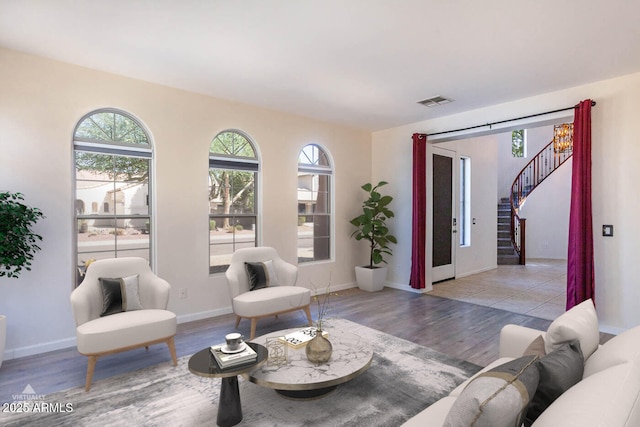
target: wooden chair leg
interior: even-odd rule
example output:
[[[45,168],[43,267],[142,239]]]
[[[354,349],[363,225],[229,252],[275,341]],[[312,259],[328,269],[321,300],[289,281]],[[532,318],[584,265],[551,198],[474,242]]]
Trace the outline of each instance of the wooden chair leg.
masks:
[[[305,311],[309,326],[312,326],[313,324],[313,323],[310,310],[310,305],[306,305],[308,306],[304,307],[304,311]]]
[[[237,329],[241,320],[241,317],[240,316],[236,316],[236,320],[235,327]]]
[[[92,379],[97,361],[97,356],[88,356],[88,360],[87,371],[85,387],[85,392],[88,392],[90,390]]]
[[[255,338],[255,334],[257,325],[257,318],[251,318],[251,323],[250,336],[249,340],[253,340]]]
[[[173,366],[177,366],[177,356],[175,346],[175,342],[174,335],[167,340],[167,344],[173,361]]]

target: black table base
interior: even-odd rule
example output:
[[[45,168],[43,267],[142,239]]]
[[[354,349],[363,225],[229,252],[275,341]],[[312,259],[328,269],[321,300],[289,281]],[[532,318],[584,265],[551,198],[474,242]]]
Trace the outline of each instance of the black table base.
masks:
[[[305,400],[316,399],[322,397],[336,389],[338,385],[328,387],[310,390],[276,390],[276,392],[285,397],[290,399],[299,400]]]
[[[238,377],[236,376],[222,378],[217,420],[217,425],[221,427],[231,427],[241,422],[243,417],[239,392]]]

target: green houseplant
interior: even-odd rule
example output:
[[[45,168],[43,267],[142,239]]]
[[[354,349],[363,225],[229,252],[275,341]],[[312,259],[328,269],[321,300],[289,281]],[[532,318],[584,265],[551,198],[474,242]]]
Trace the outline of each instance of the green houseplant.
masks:
[[[393,254],[389,245],[398,243],[396,237],[390,233],[386,223],[387,219],[395,216],[389,206],[393,200],[392,196],[382,194],[377,190],[388,183],[382,180],[376,185],[366,183],[360,187],[369,195],[362,205],[362,214],[354,218],[349,222],[357,228],[350,236],[359,241],[364,239],[368,242],[370,251],[369,262],[368,266],[356,267],[356,278],[361,289],[370,291],[381,290],[384,286],[384,281],[386,277],[386,267],[379,267],[375,264],[386,263],[384,256]],[[376,273],[372,270],[381,270]]]
[[[25,197],[20,193],[0,192],[0,277],[18,278],[23,269],[30,270],[31,262],[36,251],[41,250],[37,243],[42,240],[41,236],[33,232],[32,227],[39,220],[45,216],[38,208],[32,208],[22,203]],[[2,363],[6,337],[6,316],[0,314],[0,366]]]
[[[30,207],[22,203],[24,197],[21,193],[1,192],[0,197],[0,277],[18,278],[23,269],[30,270],[31,262],[35,254],[40,248],[36,243],[42,240],[41,236],[33,232],[32,228],[38,220],[44,217],[43,213],[37,208]]]

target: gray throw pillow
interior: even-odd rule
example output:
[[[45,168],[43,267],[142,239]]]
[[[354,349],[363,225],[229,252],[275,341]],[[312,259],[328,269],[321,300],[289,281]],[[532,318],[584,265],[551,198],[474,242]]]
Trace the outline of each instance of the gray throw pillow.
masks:
[[[100,316],[102,317],[124,311],[122,301],[122,288],[120,279],[114,278],[99,278],[99,282],[101,286],[103,301],[102,310]]]
[[[277,280],[272,260],[268,260],[263,262],[245,262],[245,270],[248,276],[250,291],[256,290],[267,287],[277,285]]]
[[[100,316],[102,317],[120,312],[138,310],[143,309],[139,298],[138,285],[138,275],[134,275],[123,278],[99,278],[99,282],[101,287],[103,298],[103,306]]]
[[[443,427],[520,427],[529,402],[537,388],[539,374],[535,364],[539,356],[524,356],[499,366],[478,376],[468,384],[453,404],[444,422]]]
[[[563,393],[582,379],[584,368],[584,361],[579,340],[575,340],[570,343],[565,343],[561,347],[538,360],[536,364],[539,372],[539,383],[535,394],[526,413],[525,426],[529,426]]]

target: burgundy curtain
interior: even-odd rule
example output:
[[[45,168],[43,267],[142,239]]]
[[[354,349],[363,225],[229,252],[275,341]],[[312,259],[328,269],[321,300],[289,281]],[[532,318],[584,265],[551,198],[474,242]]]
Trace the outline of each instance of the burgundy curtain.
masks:
[[[591,181],[591,100],[584,100],[576,107],[574,121],[572,181],[569,227],[567,275],[567,297],[566,306],[567,310],[587,299],[594,297],[594,274]]]
[[[426,145],[427,135],[417,133],[413,135],[413,174],[412,219],[412,248],[411,263],[410,286],[415,289],[424,289],[426,272],[425,261],[426,227]]]

